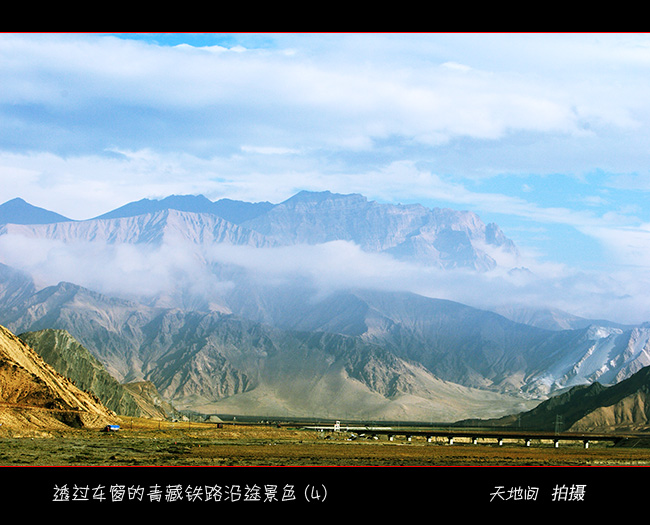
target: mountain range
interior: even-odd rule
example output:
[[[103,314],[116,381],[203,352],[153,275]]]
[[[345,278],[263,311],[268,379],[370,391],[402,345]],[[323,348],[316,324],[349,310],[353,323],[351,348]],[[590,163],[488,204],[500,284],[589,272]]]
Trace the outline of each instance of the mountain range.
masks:
[[[412,265],[444,271],[490,272],[498,268],[504,254],[516,258],[517,246],[494,224],[484,224],[474,212],[372,202],[360,195],[341,195],[328,192],[302,192],[279,204],[212,201],[201,196],[174,196],[159,200],[143,199],[93,219],[73,221],[14,199],[0,206],[0,323],[16,333],[54,329],[67,330],[121,383],[148,381],[175,407],[206,413],[450,421],[471,418],[494,418],[530,409],[549,397],[581,384],[618,384],[650,364],[650,325],[628,326],[579,318],[562,312],[516,309],[487,310],[398,289],[387,282],[376,288],[357,276],[378,272],[372,284],[382,280],[379,270]]]
[[[249,203],[224,199],[213,202],[202,196],[174,196],[159,200],[144,199],[121,207],[91,220],[81,221],[66,220],[58,214],[46,215],[44,211],[16,198],[0,206],[0,235],[14,234],[65,241],[96,241],[158,244],[181,239],[199,243],[211,242],[260,247],[267,246],[316,245],[334,241],[352,242],[368,253],[386,253],[399,258],[447,268],[465,267],[483,270],[492,268],[497,264],[490,254],[490,249],[500,249],[510,252],[517,252],[514,243],[506,237],[496,224],[485,224],[472,212],[436,208],[432,209],[419,205],[394,205],[377,203],[357,194],[346,195],[304,191],[277,205],[266,203]]]

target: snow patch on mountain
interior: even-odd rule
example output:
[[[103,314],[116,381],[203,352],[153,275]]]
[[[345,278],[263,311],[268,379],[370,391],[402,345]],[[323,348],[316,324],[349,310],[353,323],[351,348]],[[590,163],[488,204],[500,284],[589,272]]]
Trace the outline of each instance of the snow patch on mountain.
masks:
[[[554,391],[597,381],[603,384],[614,384],[630,376],[645,366],[650,365],[650,327],[635,327],[627,330],[594,325],[579,331],[580,337],[564,347],[562,352],[557,352],[544,372],[529,379],[528,383],[535,386],[538,391],[549,393]]]

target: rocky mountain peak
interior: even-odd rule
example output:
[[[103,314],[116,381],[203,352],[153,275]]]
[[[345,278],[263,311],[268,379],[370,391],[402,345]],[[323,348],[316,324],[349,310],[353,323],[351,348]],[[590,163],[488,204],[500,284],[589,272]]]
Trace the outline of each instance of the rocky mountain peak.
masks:
[[[149,199],[145,198],[138,201],[129,203],[116,209],[99,216],[95,219],[111,219],[143,215],[171,209],[182,211],[189,211],[198,213],[211,211],[213,203],[203,195],[172,195],[161,200]]]
[[[334,193],[330,191],[314,191],[302,190],[295,195],[277,205],[290,207],[302,204],[306,204],[314,206],[319,206],[325,204],[341,203],[352,204],[364,204],[368,202],[367,198],[359,194],[346,194]]]

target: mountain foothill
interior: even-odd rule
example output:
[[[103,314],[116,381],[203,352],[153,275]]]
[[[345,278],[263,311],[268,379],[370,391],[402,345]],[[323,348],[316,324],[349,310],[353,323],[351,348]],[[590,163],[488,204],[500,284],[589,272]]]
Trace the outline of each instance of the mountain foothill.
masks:
[[[473,419],[503,421],[526,414],[532,425],[551,426],[550,408],[563,411],[565,423],[578,428],[642,428],[649,423],[645,400],[647,367],[650,363],[650,325],[628,325],[585,319],[558,310],[509,307],[481,308],[401,287],[393,278],[405,269],[421,269],[424,276],[510,271],[501,261],[517,259],[517,247],[495,223],[485,224],[476,213],[411,204],[399,205],[373,202],[361,195],[303,191],[280,203],[212,200],[200,195],[172,196],[162,199],[141,199],[89,220],[72,220],[16,198],[0,205],[0,323],[4,340],[36,350],[47,365],[102,401],[108,413],[170,418],[176,410],[208,415],[230,414],[267,417],[306,417],[359,420],[450,422]],[[8,382],[7,370],[21,368],[19,360],[3,359],[0,384]]]

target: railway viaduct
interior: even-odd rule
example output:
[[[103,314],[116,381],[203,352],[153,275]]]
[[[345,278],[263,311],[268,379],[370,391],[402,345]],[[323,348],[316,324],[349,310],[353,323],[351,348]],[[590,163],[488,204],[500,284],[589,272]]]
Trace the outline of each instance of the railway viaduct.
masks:
[[[479,429],[473,428],[463,429],[459,428],[451,429],[427,429],[360,426],[345,426],[338,422],[333,425],[325,426],[309,426],[304,428],[327,432],[349,432],[354,435],[375,438],[384,436],[391,441],[399,437],[410,441],[414,438],[425,438],[428,442],[444,440],[450,445],[461,440],[468,440],[475,445],[481,442],[502,445],[507,441],[512,442],[522,442],[527,446],[531,446],[533,442],[552,442],[554,447],[559,447],[561,441],[574,443],[581,442],[585,448],[589,448],[590,443],[604,441],[616,444],[624,440],[639,437],[632,434],[587,433],[573,432],[554,432],[532,431],[505,429]]]

